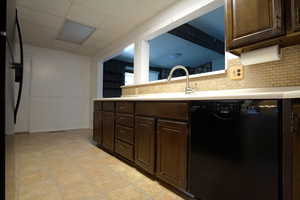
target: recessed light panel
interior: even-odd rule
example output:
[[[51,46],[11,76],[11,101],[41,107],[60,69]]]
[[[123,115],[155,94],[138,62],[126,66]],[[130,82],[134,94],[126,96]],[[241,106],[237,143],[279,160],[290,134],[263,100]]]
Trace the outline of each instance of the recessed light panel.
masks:
[[[96,29],[95,27],[87,26],[70,20],[66,20],[63,27],[58,36],[57,39],[60,40],[77,44],[81,44],[91,36],[91,35]]]

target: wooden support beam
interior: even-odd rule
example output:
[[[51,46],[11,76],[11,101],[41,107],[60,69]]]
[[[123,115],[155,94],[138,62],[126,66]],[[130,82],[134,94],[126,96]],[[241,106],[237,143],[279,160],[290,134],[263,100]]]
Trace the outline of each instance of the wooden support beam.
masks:
[[[188,24],[184,24],[168,32],[169,33],[178,37],[196,44],[214,51],[223,55],[224,53],[225,55],[225,47],[224,42],[192,26]]]

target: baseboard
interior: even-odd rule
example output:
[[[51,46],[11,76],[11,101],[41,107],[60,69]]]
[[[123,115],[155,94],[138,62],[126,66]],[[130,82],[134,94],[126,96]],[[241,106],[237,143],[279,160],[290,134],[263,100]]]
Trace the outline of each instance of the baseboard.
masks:
[[[25,134],[29,134],[29,132],[15,132],[14,134],[16,135]]]
[[[82,131],[91,131],[91,129],[87,128],[80,128],[78,129],[60,129],[54,130],[56,129],[50,130],[37,130],[28,132],[31,134],[38,133],[52,133],[63,132],[67,132]]]

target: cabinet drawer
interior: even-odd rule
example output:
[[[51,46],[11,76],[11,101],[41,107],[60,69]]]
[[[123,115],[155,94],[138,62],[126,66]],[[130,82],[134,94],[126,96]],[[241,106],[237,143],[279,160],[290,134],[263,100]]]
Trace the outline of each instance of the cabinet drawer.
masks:
[[[117,114],[116,118],[116,122],[117,124],[129,127],[133,127],[134,125],[134,119],[132,115]]]
[[[94,111],[101,111],[102,109],[102,102],[96,101],[94,101]]]
[[[133,128],[124,127],[124,126],[117,125],[116,128],[116,137],[121,140],[127,142],[131,144],[133,144],[134,139]]]
[[[104,111],[114,112],[115,110],[115,106],[114,102],[103,102],[102,105],[103,112]]]
[[[117,102],[116,107],[117,112],[120,113],[125,113],[132,114],[134,111],[134,103],[132,102]]]
[[[136,111],[135,111],[137,115],[150,116],[154,116],[154,117],[171,119],[184,120],[188,120],[188,103],[182,102],[137,102],[136,105]]]
[[[134,160],[133,151],[133,146],[125,143],[119,140],[116,140],[115,145],[115,152],[127,159],[132,161]]]

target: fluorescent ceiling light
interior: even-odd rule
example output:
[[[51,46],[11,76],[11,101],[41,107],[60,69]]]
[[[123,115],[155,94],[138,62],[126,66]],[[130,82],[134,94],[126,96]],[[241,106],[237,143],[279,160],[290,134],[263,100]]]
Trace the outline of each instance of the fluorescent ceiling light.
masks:
[[[91,36],[96,29],[95,27],[88,26],[72,21],[67,19],[64,24],[57,38],[59,40],[60,40],[77,44],[81,44]]]

